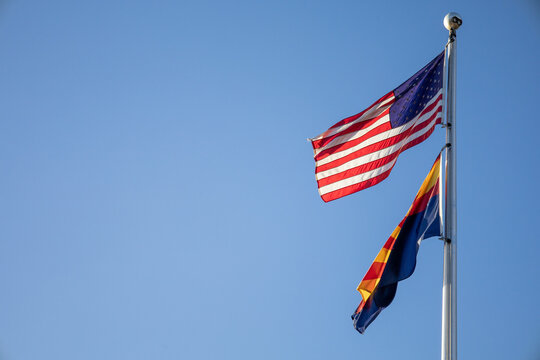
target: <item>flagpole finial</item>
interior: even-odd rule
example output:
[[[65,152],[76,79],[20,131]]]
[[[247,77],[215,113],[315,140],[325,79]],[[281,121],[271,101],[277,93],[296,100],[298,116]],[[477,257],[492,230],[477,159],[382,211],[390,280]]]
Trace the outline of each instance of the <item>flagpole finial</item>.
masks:
[[[457,30],[462,24],[462,16],[455,12],[449,12],[445,17],[443,22],[446,29],[450,30],[448,31]]]

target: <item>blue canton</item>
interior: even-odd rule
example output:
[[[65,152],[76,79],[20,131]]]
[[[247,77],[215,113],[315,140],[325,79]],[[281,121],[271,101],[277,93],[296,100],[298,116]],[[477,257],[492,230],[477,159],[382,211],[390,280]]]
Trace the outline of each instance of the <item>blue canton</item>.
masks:
[[[444,56],[444,51],[423,68],[393,91],[396,99],[395,103],[390,107],[390,121],[392,128],[403,125],[412,120],[421,113],[429,102],[442,88]]]

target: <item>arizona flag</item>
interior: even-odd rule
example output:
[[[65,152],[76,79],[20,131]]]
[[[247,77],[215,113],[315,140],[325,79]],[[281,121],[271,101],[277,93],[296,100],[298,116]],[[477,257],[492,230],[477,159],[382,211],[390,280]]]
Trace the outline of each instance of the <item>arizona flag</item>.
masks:
[[[422,240],[434,236],[441,236],[441,220],[439,203],[440,189],[440,180],[441,156],[439,155],[422,185],[405,217],[394,231],[381,250],[356,290],[361,293],[363,299],[352,316],[354,327],[362,334],[368,326],[378,315],[381,311],[391,303],[395,295],[398,282],[411,276],[416,266],[416,255]]]
[[[325,202],[337,199],[372,186],[384,180],[389,175],[401,152],[420,143],[430,136],[436,125],[441,123],[442,116],[443,92],[442,88],[444,52],[442,52],[418,72],[398,87],[382,97],[367,109],[357,114],[342,120],[320,135],[311,139],[316,165],[315,171],[320,195]]]

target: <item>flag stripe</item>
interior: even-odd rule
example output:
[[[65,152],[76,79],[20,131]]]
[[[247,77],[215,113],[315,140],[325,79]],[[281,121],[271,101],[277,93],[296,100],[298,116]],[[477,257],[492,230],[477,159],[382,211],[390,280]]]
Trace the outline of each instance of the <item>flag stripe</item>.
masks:
[[[318,140],[319,141],[331,136],[335,134],[346,130],[350,126],[356,123],[365,121],[376,116],[373,114],[379,113],[383,111],[389,106],[393,104],[395,100],[395,98],[392,91],[384,96],[373,104],[367,109],[358,114],[352,116],[344,119],[334,125],[329,129],[320,135],[312,139],[316,144]]]
[[[413,203],[413,205],[407,214],[407,216],[410,216],[424,211],[426,208],[430,200],[433,196],[435,196],[439,195],[439,190],[437,185],[436,188],[432,188],[429,192],[415,199]]]
[[[354,133],[360,130],[368,131],[372,128],[377,126],[381,122],[379,121],[384,115],[388,114],[389,108],[391,104],[387,104],[387,105],[372,111],[353,123],[348,124],[342,127],[342,130],[338,132],[332,131],[330,134],[328,130],[317,138],[312,140],[312,144],[314,149],[314,155],[318,155],[320,151],[339,145],[350,140],[352,136],[362,136]]]
[[[358,127],[354,127],[359,131],[353,136],[351,136],[347,133],[334,135],[330,138],[325,138],[321,140],[331,140],[323,143],[322,145],[321,141],[312,144],[315,150],[315,160],[322,160],[325,156],[321,156],[320,153],[327,153],[331,150],[337,152],[345,150],[344,144],[361,137],[372,129],[385,122],[384,120],[389,121],[389,118],[384,117],[385,115],[389,115],[389,109],[386,109],[372,119],[366,120],[366,122],[360,123]],[[431,111],[436,106],[440,106],[439,101],[442,105],[442,88],[426,105],[425,109],[420,113],[419,117]],[[338,148],[333,147],[338,145],[342,145]],[[418,117],[412,120],[416,121]],[[375,122],[370,120],[378,120]],[[376,133],[372,135],[378,135]]]
[[[320,167],[351,154],[358,154],[355,152],[371,145],[377,144],[382,145],[380,142],[388,138],[395,136],[412,128],[417,124],[421,123],[430,119],[433,115],[442,112],[442,92],[431,105],[430,103],[421,114],[406,124],[396,128],[391,127],[389,114],[386,111],[382,120],[377,122],[377,127],[372,128],[365,132],[358,132],[359,139],[354,139],[341,145],[339,148],[332,147],[322,149],[320,153],[315,156],[317,163],[317,167]]]
[[[357,114],[344,119],[341,121],[333,125],[330,129],[335,129],[345,124],[351,123],[355,120],[359,119],[367,114],[370,110],[393,103],[395,99],[393,95],[393,90],[383,96],[378,100],[374,102],[371,106],[361,112]]]
[[[389,115],[389,107],[385,107],[365,120],[351,125],[352,128],[359,132],[351,136],[348,132],[342,131],[331,136],[327,136],[313,143],[314,151],[316,156],[320,157],[319,153],[326,150],[327,151],[337,146],[362,136],[370,130],[387,121],[383,116]]]
[[[361,293],[364,301],[366,301],[379,283],[381,275],[383,272],[389,257],[396,238],[398,236],[401,229],[401,224],[396,227],[396,228],[391,235],[377,256],[366,274],[361,282],[356,289]]]
[[[355,183],[362,182],[374,178],[387,171],[392,169],[397,159],[397,155],[402,151],[401,148],[407,145],[406,141],[411,141],[422,137],[423,134],[430,133],[440,118],[438,116],[427,126],[402,141],[387,149],[386,152],[398,151],[396,155],[390,162],[385,162],[383,157],[381,166],[373,170],[369,170],[369,162],[366,166],[366,171],[355,174],[355,171],[347,172],[351,166],[358,164],[358,167],[366,163],[361,160],[353,160],[338,169],[341,171],[336,174],[332,174],[332,170],[322,174],[317,174],[317,177],[323,177],[318,182],[321,195],[352,185]],[[337,175],[330,180],[322,181],[325,178],[332,175]],[[364,168],[360,168],[359,172],[365,169]]]
[[[380,150],[374,154],[367,154],[363,157],[358,159],[347,161],[343,164],[333,169],[323,170],[315,174],[319,184],[319,190],[321,195],[353,184],[356,182],[362,182],[368,180],[372,177],[376,177],[380,174],[392,169],[399,154],[403,151],[426,139],[433,131],[435,125],[440,123],[441,113],[438,111],[432,121],[428,123],[428,127],[422,126],[417,127],[418,131],[412,134],[406,133],[402,136],[396,136],[395,139],[387,139],[385,142],[392,144],[384,149]],[[373,167],[369,165],[369,161],[386,156],[396,151],[396,156],[392,161],[380,161],[381,167],[375,170],[369,171]],[[361,168],[357,171],[347,172],[347,170],[364,164],[366,168]],[[336,176],[330,181],[320,181],[326,177],[338,174],[342,176]],[[402,141],[394,143],[398,139],[405,137]],[[373,185],[379,182],[374,182]]]
[[[331,201],[356,192],[370,187],[379,183],[388,177],[395,163],[395,159],[394,162],[387,169],[381,170],[380,168],[375,171],[379,174],[371,178],[346,186],[333,190],[322,193],[321,189],[318,190],[322,198],[325,202]]]
[[[315,157],[314,155],[315,160],[320,162],[322,160],[333,154],[349,149],[361,143],[372,136],[375,136],[383,132],[391,129],[391,125],[389,122],[389,111],[388,109],[376,117],[359,125],[356,133],[352,136],[348,134],[344,135],[336,136],[329,142],[325,145],[314,149]]]
[[[379,274],[381,273],[383,268],[384,268],[385,262],[373,262],[367,273],[365,275],[364,279],[370,280],[380,278]]]
[[[422,184],[416,196],[416,198],[418,198],[427,194],[432,191],[434,186],[439,182],[438,178],[440,171],[440,157],[435,163],[430,171],[428,175]],[[414,204],[413,202],[413,206],[414,208]]]
[[[327,164],[317,167],[316,178],[320,180],[337,175],[344,175],[339,178],[344,178],[359,174],[370,170],[376,165],[372,159],[384,159],[388,157],[393,157],[378,164],[382,166],[401,153],[406,145],[430,130],[428,127],[433,127],[437,119],[437,113],[433,113],[432,117],[412,128],[402,133],[384,140],[384,145],[374,144],[360,150],[354,153],[337,160],[331,164]],[[319,188],[337,180],[328,180],[325,182],[319,182]],[[373,148],[379,148],[382,146],[386,146],[385,148],[377,151],[372,151]],[[354,168],[354,171],[348,171]]]

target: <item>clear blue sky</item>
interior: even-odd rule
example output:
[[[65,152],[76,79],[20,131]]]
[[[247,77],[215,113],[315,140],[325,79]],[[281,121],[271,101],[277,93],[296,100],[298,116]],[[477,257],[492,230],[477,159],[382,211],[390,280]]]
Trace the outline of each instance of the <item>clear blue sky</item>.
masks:
[[[17,1],[0,3],[0,106],[0,360],[208,359],[438,359],[440,352],[442,243],[434,238],[423,242],[415,275],[399,285],[396,299],[362,336],[353,329],[350,316],[362,297],[354,290],[385,240],[404,215],[445,138],[439,128],[428,141],[402,154],[391,176],[380,185],[325,205],[316,190],[311,145],[305,141],[344,117],[359,112],[413,74],[442,50],[448,35],[441,22],[448,11],[460,12],[465,22],[458,34],[459,354],[461,359],[540,359],[539,263],[540,243],[537,238],[539,158],[540,4],[536,1],[265,1]]]

